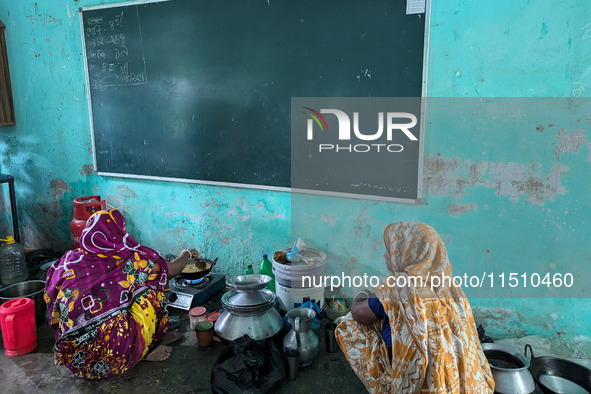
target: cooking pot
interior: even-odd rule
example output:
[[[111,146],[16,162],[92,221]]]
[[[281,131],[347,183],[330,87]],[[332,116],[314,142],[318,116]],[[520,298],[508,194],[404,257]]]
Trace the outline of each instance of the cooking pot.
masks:
[[[567,393],[572,394],[583,393],[583,394],[591,392],[591,370],[579,364],[563,359],[549,356],[539,357],[535,357],[531,347],[528,343],[525,347],[524,353],[527,358],[528,348],[531,353],[531,359],[529,369],[540,389],[545,393]]]
[[[207,267],[203,270],[194,272],[182,272],[179,274],[181,278],[189,280],[193,280],[202,278],[209,274],[212,269],[215,265],[218,259],[212,260],[207,259],[203,258],[196,259],[205,263]],[[190,258],[187,264],[194,264],[195,259]]]
[[[495,384],[495,392],[506,394],[530,394],[536,389],[534,380],[529,370],[530,362],[522,355],[517,351],[509,347],[492,343],[483,343],[481,345],[485,355],[488,359]]]
[[[46,282],[42,280],[30,280],[17,283],[0,289],[0,304],[12,299],[17,298],[24,297],[33,299],[35,303],[35,313],[36,325],[38,326],[47,322],[46,316],[47,306],[43,298],[44,291]]]
[[[233,289],[225,293],[221,300],[224,311],[215,323],[215,331],[222,340],[232,341],[246,334],[254,340],[260,340],[272,337],[283,328],[283,320],[274,307],[277,295],[265,288],[272,279],[270,276],[252,274],[235,277],[227,281],[227,285]]]

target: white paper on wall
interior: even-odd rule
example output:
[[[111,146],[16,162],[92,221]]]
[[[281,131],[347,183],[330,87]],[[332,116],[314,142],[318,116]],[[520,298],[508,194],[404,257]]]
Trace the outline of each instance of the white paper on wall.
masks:
[[[425,5],[426,1],[424,0],[407,0],[406,14],[414,14],[425,13]]]

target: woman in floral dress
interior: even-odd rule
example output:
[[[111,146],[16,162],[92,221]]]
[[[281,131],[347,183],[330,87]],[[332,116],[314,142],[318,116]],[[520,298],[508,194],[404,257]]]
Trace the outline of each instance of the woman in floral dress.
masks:
[[[168,289],[168,279],[180,273],[194,250],[183,250],[178,258],[168,263],[155,251],[136,242],[126,231],[125,219],[119,211],[114,209],[107,211],[99,211],[89,218],[80,238],[79,249],[69,251],[48,270],[44,297],[48,307],[50,323],[56,339],[55,348],[56,364],[63,364],[77,376],[91,380],[107,378],[124,373],[143,359],[150,361],[163,361],[170,357],[172,347],[166,346],[182,337],[179,332],[167,332],[168,324],[165,293]]]
[[[453,284],[451,267],[443,241],[434,229],[426,224],[415,222],[400,222],[389,225],[384,232],[384,240],[387,252],[385,257],[390,276],[372,292],[368,290],[358,293],[351,307],[351,311],[338,326],[335,333],[338,342],[352,368],[370,393],[493,393],[494,383],[488,362],[481,348],[471,308],[462,289]]]

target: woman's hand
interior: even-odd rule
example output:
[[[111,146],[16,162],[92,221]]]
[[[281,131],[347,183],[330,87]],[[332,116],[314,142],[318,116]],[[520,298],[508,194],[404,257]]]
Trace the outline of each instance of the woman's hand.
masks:
[[[196,249],[183,249],[178,257],[168,263],[168,274],[171,278],[176,276],[180,274],[185,267],[190,257],[191,258],[198,258],[199,254]]]

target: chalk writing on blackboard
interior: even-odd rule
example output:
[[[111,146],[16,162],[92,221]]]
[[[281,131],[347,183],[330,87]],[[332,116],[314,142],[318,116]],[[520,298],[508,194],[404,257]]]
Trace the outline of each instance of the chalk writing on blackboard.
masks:
[[[136,14],[132,17],[124,11],[119,11],[107,17],[91,17],[87,18],[84,29],[89,78],[91,88],[98,89],[114,86],[136,85],[147,83],[147,76],[139,16],[136,6]],[[127,39],[130,34],[134,36],[132,41]]]

